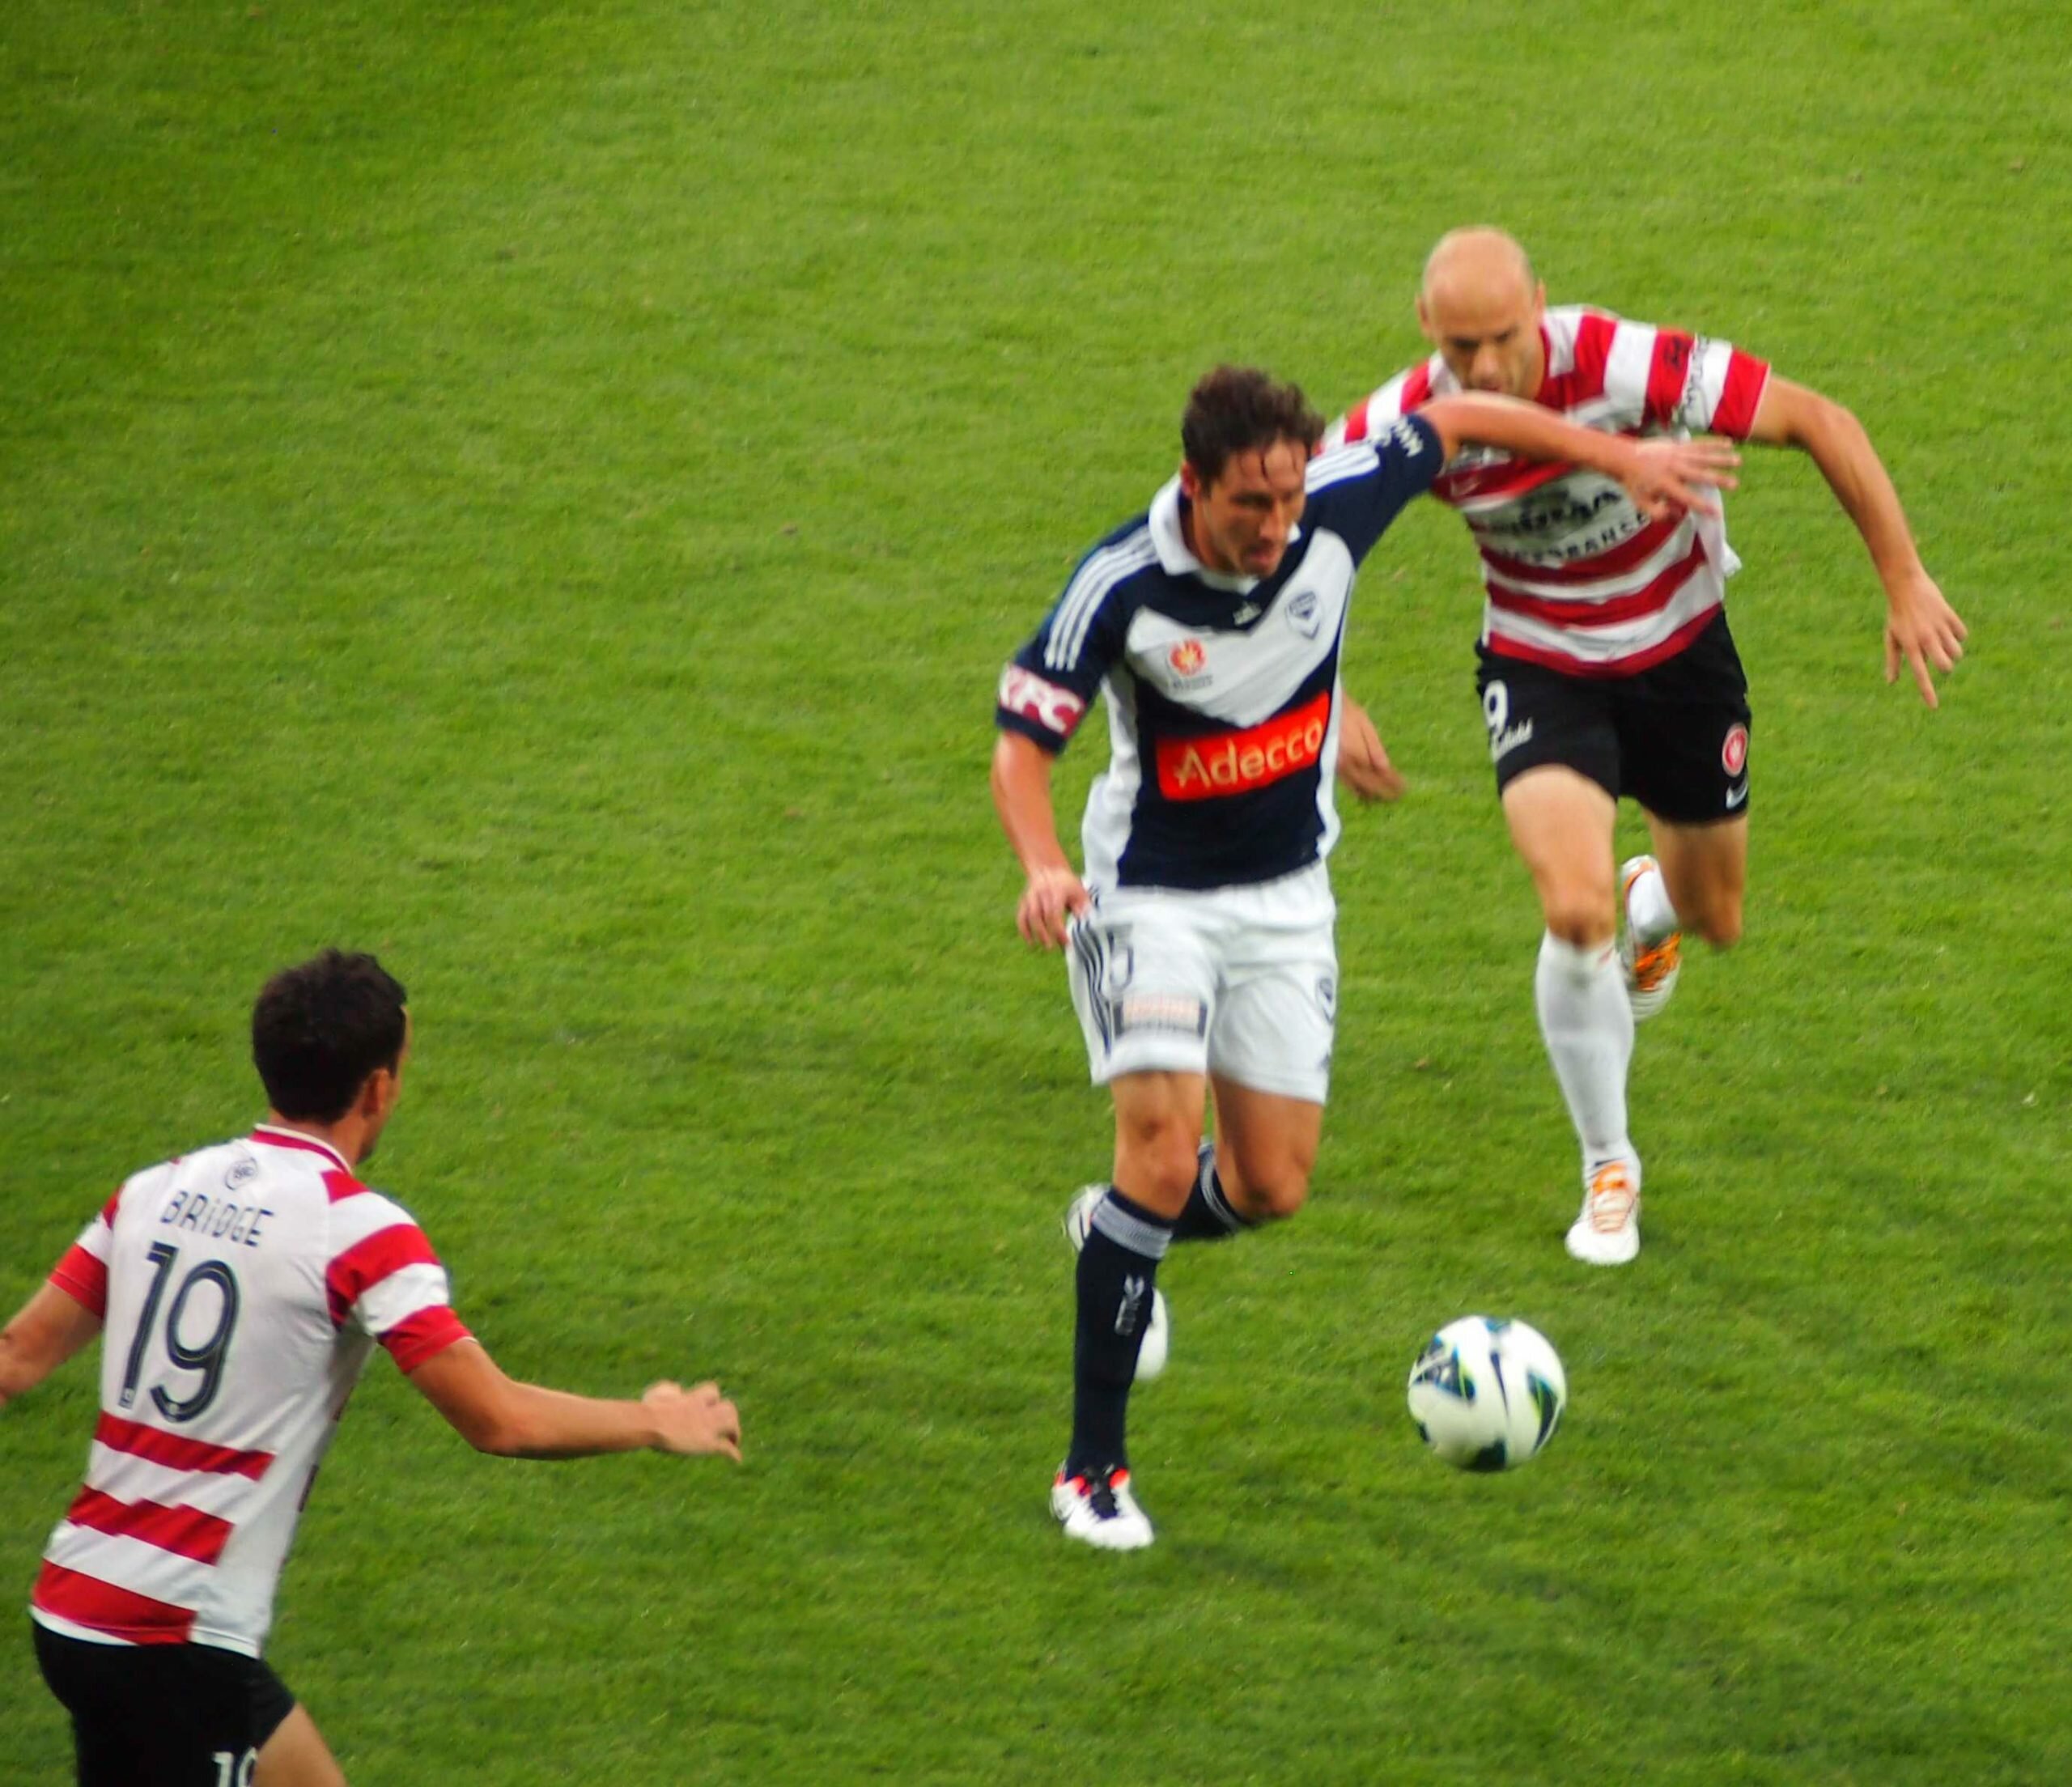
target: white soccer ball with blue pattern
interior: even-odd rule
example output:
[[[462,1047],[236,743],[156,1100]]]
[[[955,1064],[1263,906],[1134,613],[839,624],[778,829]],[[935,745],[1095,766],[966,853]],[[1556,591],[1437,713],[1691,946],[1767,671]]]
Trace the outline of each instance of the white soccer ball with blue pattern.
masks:
[[[1543,1449],[1558,1424],[1568,1399],[1565,1373],[1555,1348],[1539,1331],[1522,1322],[1474,1315],[1457,1319],[1432,1336],[1410,1373],[1408,1398],[1410,1412],[1426,1443],[1446,1462],[1470,1471],[1497,1471],[1524,1464]]]

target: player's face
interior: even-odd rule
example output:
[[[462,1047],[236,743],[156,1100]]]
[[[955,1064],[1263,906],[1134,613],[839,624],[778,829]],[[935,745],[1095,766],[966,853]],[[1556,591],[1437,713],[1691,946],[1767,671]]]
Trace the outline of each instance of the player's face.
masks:
[[[1182,463],[1182,487],[1190,501],[1191,545],[1204,566],[1220,575],[1269,577],[1278,567],[1304,509],[1307,452],[1302,442],[1285,439],[1264,449],[1232,456],[1212,483],[1203,482],[1191,465]]]
[[[1544,369],[1539,325],[1544,299],[1543,287],[1516,278],[1476,278],[1469,274],[1458,274],[1438,280],[1419,298],[1420,324],[1455,378],[1465,389],[1528,399],[1536,395]]]

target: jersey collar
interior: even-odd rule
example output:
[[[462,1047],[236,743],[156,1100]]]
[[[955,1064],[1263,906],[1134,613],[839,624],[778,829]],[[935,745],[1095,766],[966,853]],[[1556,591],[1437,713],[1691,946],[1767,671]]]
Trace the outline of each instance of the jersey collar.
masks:
[[[350,1165],[336,1149],[315,1138],[262,1123],[254,1128],[249,1140],[270,1146],[321,1154],[335,1161],[341,1170],[350,1173]]]
[[[1149,516],[1152,539],[1162,569],[1171,576],[1191,576],[1214,590],[1241,595],[1250,593],[1262,580],[1254,576],[1225,575],[1211,571],[1199,560],[1187,545],[1182,517],[1184,499],[1178,475],[1161,488],[1151,503]],[[1288,545],[1291,549],[1302,536],[1299,523],[1290,532]]]

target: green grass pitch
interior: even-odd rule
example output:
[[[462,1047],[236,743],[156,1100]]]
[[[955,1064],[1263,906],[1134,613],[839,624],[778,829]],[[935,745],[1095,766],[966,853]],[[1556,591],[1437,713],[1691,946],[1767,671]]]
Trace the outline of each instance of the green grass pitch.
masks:
[[[472,7],[15,0],[0,28],[0,1114],[11,1309],[122,1173],[255,1115],[244,1017],[267,970],[331,940],[377,949],[413,989],[418,1051],[376,1177],[418,1212],[450,1263],[463,1313],[511,1370],[597,1392],[716,1373],[744,1409],[745,1469],[646,1458],[526,1467],[477,1458],[378,1360],[325,1470],[285,1581],[273,1653],[359,1783],[1314,1783],[2033,1784],[2072,1778],[2069,1234],[2072,665],[2064,618],[2072,62],[2057,4],[1404,6],[498,0]],[[1055,1213],[1108,1154],[1056,966],[1013,940],[1014,876],[984,795],[993,679],[1087,541],[1140,505],[1169,467],[1185,387],[1215,358],[1262,359],[1338,408],[1413,355],[1416,268],[1445,227],[1501,221],[1533,248],[1552,293],[1734,338],[1858,410],[1974,643],[1938,715],[1879,678],[1875,579],[1810,463],[1756,456],[1734,502],[1735,622],[1757,706],[1751,924],[1736,956],[1696,962],[1637,1056],[1634,1123],[1649,1164],[1648,1248],[1632,1271],[1587,1276],[1562,1255],[1573,1161],[1529,1001],[1537,917],[1501,833],[1471,678],[1475,576],[1458,521],[1420,505],[1372,560],[1356,605],[1348,674],[1414,786],[1398,809],[1351,814],[1337,862],[1344,974],[1337,1083],[1311,1209],[1271,1237],[1173,1260],[1174,1366],[1137,1403],[1135,1462],[1161,1542],[1142,1559],[1067,1556],[1042,1506],[1064,1432],[1069,1275]],[[1573,1394],[1564,1431],[1527,1471],[1470,1479],[1427,1458],[1402,1411],[1402,1377],[1426,1331],[1470,1309],[1525,1316],[1562,1348]],[[20,1596],[83,1462],[91,1373],[79,1363],[0,1418],[0,1585]],[[0,1781],[62,1779],[68,1751],[20,1631],[0,1679]],[[1098,741],[1069,758],[1061,808],[1073,814]]]

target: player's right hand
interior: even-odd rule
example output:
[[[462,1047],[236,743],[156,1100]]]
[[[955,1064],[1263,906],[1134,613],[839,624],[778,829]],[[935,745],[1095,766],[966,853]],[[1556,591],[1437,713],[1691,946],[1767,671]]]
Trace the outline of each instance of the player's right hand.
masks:
[[[1739,456],[1728,443],[1716,437],[1700,437],[1686,440],[1663,437],[1636,441],[1631,468],[1620,480],[1641,511],[1652,520],[1682,510],[1715,516],[1722,511],[1713,490],[1737,487],[1732,469],[1739,465]]]
[[[1091,899],[1081,878],[1067,866],[1039,869],[1031,872],[1017,910],[1017,927],[1022,938],[1032,946],[1061,949],[1067,941],[1068,919],[1072,915],[1084,915],[1091,906]]]
[[[724,1397],[715,1382],[702,1383],[688,1390],[672,1382],[660,1382],[648,1387],[640,1399],[656,1419],[660,1431],[655,1450],[677,1455],[718,1454],[741,1462],[741,1424],[737,1408]]]

